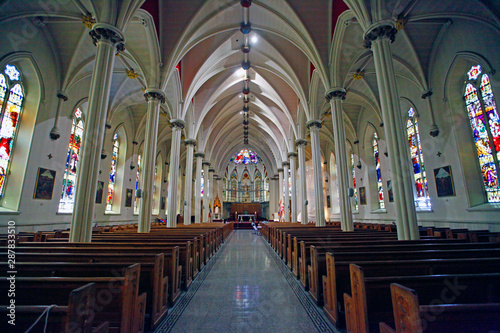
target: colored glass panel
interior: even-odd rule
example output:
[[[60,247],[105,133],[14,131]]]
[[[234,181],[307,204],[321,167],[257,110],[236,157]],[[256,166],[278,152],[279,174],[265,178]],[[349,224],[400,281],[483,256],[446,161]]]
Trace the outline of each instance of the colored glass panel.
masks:
[[[378,137],[376,133],[374,135],[373,144],[372,142],[374,157],[376,174],[377,176],[377,187],[379,206],[380,209],[385,209],[385,206],[383,190],[383,184],[381,174],[381,168],[379,154]]]
[[[356,182],[355,169],[354,158],[354,154],[351,154],[351,158],[352,176],[352,181],[354,193],[353,197],[354,201],[354,205],[355,211],[358,211],[358,202],[357,191]]]
[[[113,140],[113,149],[111,161],[110,173],[110,177],[109,181],[108,188],[107,202],[106,211],[110,211],[112,210],[114,194],[116,179],[116,175],[118,158],[119,148],[119,143],[118,136],[119,135],[115,134]]]
[[[260,161],[260,157],[254,152],[253,151],[246,148],[240,151],[233,156],[230,161],[231,161],[237,164],[243,164],[248,165],[246,164],[252,163],[256,164]]]
[[[488,202],[500,202],[500,189],[498,179],[498,173],[500,154],[500,136],[499,117],[489,79],[488,74],[481,75],[480,90],[479,92],[475,85],[475,80],[466,84],[465,95],[466,106],[469,118],[482,176]],[[478,78],[481,73],[480,65],[472,67],[468,74],[470,80],[474,80]],[[480,98],[482,96],[483,106]],[[474,70],[475,75],[471,75]]]
[[[203,197],[204,189],[204,172],[202,169],[201,174],[201,186],[200,191],[201,189],[201,194]]]
[[[76,179],[78,168],[79,157],[83,134],[84,127],[83,124],[82,113],[80,109],[75,109],[71,131],[65,170],[63,177],[62,191],[58,211],[61,213],[72,213],[73,211],[77,180]]]
[[[20,83],[11,83],[14,85],[9,89],[9,84],[6,80],[5,76],[1,74],[0,81],[0,95],[2,106],[0,113],[1,118],[0,121],[0,197],[4,196],[5,192],[7,177],[12,159],[12,154],[17,132],[19,127],[19,122],[21,118],[22,104],[24,99],[24,95],[22,87]],[[20,74],[16,67],[14,66],[7,65],[5,71],[11,80],[19,80]],[[6,104],[4,101],[7,100]]]
[[[235,202],[237,199],[238,182],[237,177],[236,170],[235,169],[231,175],[230,181],[231,191],[231,201]]]
[[[134,213],[138,213],[139,207],[138,203],[137,192],[139,188],[140,182],[141,163],[141,155],[138,155],[137,165],[136,180],[135,192],[134,207]]]
[[[417,118],[415,116],[415,110],[411,107],[408,112],[407,129],[407,135],[410,151],[410,155],[412,162],[416,197],[415,204],[417,208],[426,209],[430,209],[431,205],[428,191],[428,187],[424,162],[422,151],[422,147],[420,138]]]
[[[3,107],[3,105],[7,91],[7,85],[5,76],[2,74],[0,74],[0,111]]]
[[[7,64],[5,70],[5,74],[9,77],[11,81],[18,81],[20,78],[20,73],[15,66],[12,66]]]
[[[482,72],[481,66],[479,65],[475,66],[472,66],[470,70],[469,70],[467,74],[469,80],[476,80],[478,77]]]

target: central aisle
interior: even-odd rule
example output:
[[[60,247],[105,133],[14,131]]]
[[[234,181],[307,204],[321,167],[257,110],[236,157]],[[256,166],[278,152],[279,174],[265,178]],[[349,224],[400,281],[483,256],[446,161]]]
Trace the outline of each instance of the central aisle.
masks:
[[[234,232],[227,243],[218,255],[217,260],[189,303],[171,329],[164,328],[161,332],[308,332],[318,332],[317,328],[296,296],[268,250],[262,237],[252,233],[252,230],[239,230]]]

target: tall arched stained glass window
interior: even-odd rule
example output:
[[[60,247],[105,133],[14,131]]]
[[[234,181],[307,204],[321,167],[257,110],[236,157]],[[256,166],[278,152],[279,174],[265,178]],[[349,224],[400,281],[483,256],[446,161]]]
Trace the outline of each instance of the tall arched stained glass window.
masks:
[[[354,158],[354,154],[351,154],[351,163],[352,177],[352,181],[354,193],[353,197],[354,201],[354,210],[357,211],[358,211],[358,204],[357,191],[356,182],[355,169]]]
[[[410,156],[412,161],[415,189],[415,207],[428,210],[432,207],[431,206],[429,195],[425,168],[419,132],[418,121],[416,117],[416,111],[411,107],[408,112],[407,129],[407,134],[410,151]]]
[[[377,188],[379,207],[381,209],[385,209],[385,206],[383,190],[383,185],[381,173],[381,168],[379,155],[378,136],[375,132],[372,144],[374,157],[375,167],[377,179]]]
[[[74,196],[76,188],[76,179],[78,167],[80,149],[82,141],[84,127],[83,124],[83,115],[81,109],[77,108],[74,112],[69,144],[65,170],[63,178],[62,191],[58,211],[61,213],[72,213],[74,204]]]
[[[4,197],[7,181],[7,177],[11,164],[13,150],[20,121],[22,112],[22,107],[24,99],[24,94],[21,82],[21,74],[15,66],[7,65],[2,73],[0,73],[0,198]]]
[[[230,200],[233,202],[237,200],[238,186],[238,180],[237,176],[236,169],[232,172],[230,179],[231,192],[231,196]]]
[[[200,177],[201,182],[201,186],[200,188],[201,194],[203,197],[204,191],[205,178],[204,175],[204,170],[201,170],[201,179]]]
[[[464,95],[474,141],[476,146],[477,154],[487,198],[489,203],[500,202],[500,189],[498,179],[498,174],[500,155],[500,121],[488,75],[483,73],[480,65],[472,66],[467,73],[467,81]]]
[[[137,192],[140,187],[140,182],[141,162],[141,155],[138,155],[137,165],[136,180],[135,192],[134,207],[134,214],[138,214],[139,212],[139,204],[137,196]]]
[[[110,173],[110,177],[109,181],[108,188],[107,202],[106,211],[110,211],[112,210],[116,178],[117,165],[118,161],[119,145],[118,134],[115,133],[113,140],[113,148],[111,162]]]

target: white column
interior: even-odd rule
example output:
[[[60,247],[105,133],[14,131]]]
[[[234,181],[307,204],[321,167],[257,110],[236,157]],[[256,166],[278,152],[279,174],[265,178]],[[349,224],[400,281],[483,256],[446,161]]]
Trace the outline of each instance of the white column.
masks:
[[[92,225],[94,220],[94,209],[102,146],[104,137],[106,118],[115,57],[116,52],[124,50],[124,38],[122,32],[115,27],[104,23],[95,23],[90,34],[97,48],[89,94],[88,108],[80,156],[79,167],[77,175],[78,182],[75,195],[74,210],[71,223],[70,242],[91,242]]]
[[[283,189],[284,193],[284,221],[286,222],[290,222],[290,201],[289,180],[289,163],[289,161],[282,162],[283,169],[284,187]]]
[[[184,217],[184,225],[191,225],[192,199],[192,194],[193,186],[192,182],[193,170],[193,164],[194,148],[196,144],[196,140],[192,139],[186,139],[184,142],[187,148],[186,163],[185,190],[185,194]]]
[[[345,98],[346,93],[343,88],[334,88],[327,92],[326,97],[330,104],[332,112],[332,117],[335,149],[335,153],[337,168],[337,177],[339,196],[341,223],[341,227],[343,231],[353,231],[354,229],[352,211],[348,190],[350,187],[350,170],[349,168],[350,160],[347,155],[345,128],[343,112],[342,106],[342,102]]]
[[[315,195],[316,213],[316,226],[326,226],[324,211],[323,184],[322,172],[321,151],[319,134],[319,130],[322,126],[320,120],[311,120],[307,123],[307,127],[309,128],[311,136],[311,144],[313,164],[314,190]]]
[[[298,150],[299,177],[300,181],[299,185],[299,189],[301,196],[301,201],[299,204],[301,211],[301,224],[308,224],[308,215],[306,202],[307,200],[306,175],[305,154],[305,147],[307,144],[307,140],[303,139],[298,139],[295,143]]]
[[[196,161],[195,186],[195,223],[201,223],[201,174],[203,159],[205,155],[201,152],[197,152],[195,155]]]
[[[162,90],[156,89],[147,89],[144,95],[148,104],[147,117],[146,122],[148,130],[145,133],[145,138],[143,154],[143,166],[141,174],[142,194],[140,201],[140,207],[138,223],[138,232],[143,233],[150,233],[151,225],[152,205],[155,167],[156,163],[157,137],[160,108],[160,104],[165,102],[165,96]],[[160,196],[159,200],[161,200],[161,190],[160,192]]]
[[[177,215],[178,183],[179,175],[180,153],[180,149],[182,129],[184,128],[185,124],[184,120],[178,119],[174,119],[170,121],[172,129],[172,136],[170,158],[170,169],[168,187],[168,204],[167,227],[176,227],[177,223]]]
[[[393,175],[392,183],[394,194],[394,202],[396,210],[396,219],[398,235],[398,240],[419,239],[419,237],[413,191],[414,182],[413,181],[412,168],[408,154],[407,139],[405,131],[405,125],[402,120],[391,48],[391,43],[395,38],[397,31],[392,22],[380,22],[365,33],[365,47],[372,48],[380,99],[389,159]]]
[[[274,176],[275,177],[270,177],[269,186],[269,218],[270,220],[274,219],[272,214],[276,212],[274,208],[278,205],[276,201],[276,191],[275,187],[276,183],[276,177]]]
[[[204,161],[202,165],[203,166],[204,182],[203,204],[203,218],[202,222],[206,223],[207,221],[208,223],[209,204],[210,200],[209,192],[209,188],[207,187],[208,183],[209,173],[209,169],[210,163],[206,161]]]
[[[289,160],[290,164],[291,182],[291,222],[297,222],[297,198],[296,194],[297,190],[296,177],[296,161],[297,153],[293,152],[289,152],[288,155]]]

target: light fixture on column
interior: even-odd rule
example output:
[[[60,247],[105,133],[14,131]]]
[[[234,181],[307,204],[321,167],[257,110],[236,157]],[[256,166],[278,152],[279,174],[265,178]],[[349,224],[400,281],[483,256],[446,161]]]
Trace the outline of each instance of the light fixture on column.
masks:
[[[132,155],[133,157],[134,155],[135,146],[139,143],[135,141],[135,140],[133,141],[132,142],[133,146]],[[133,160],[130,165],[130,170],[131,170],[135,169],[135,165],[133,164]]]
[[[362,165],[360,161],[359,150],[359,145],[358,147],[359,142],[360,141],[356,139],[354,142],[354,143],[357,147],[358,163],[356,167],[359,169],[363,168],[362,167]]]

